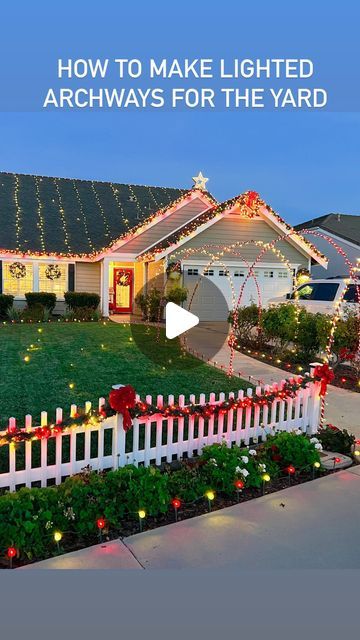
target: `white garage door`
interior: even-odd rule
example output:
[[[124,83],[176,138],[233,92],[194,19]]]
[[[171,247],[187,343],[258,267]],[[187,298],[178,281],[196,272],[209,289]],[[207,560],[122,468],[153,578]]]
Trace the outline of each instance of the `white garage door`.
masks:
[[[226,300],[228,309],[232,309],[232,295],[230,282],[227,276],[227,271],[231,275],[237,301],[241,286],[245,280],[248,269],[241,267],[231,267],[227,269],[215,266],[208,269],[204,274],[192,300],[190,310],[202,320],[214,321],[226,319],[227,312],[224,308],[223,299],[217,294],[217,290],[221,291]],[[261,293],[261,303],[264,307],[270,298],[286,294],[292,289],[292,276],[288,269],[274,266],[269,268],[258,268],[254,270]],[[187,309],[195,287],[199,280],[199,276],[204,272],[204,265],[184,265],[184,285],[189,291],[188,300],[184,305]],[[249,278],[246,283],[240,305],[258,304],[258,298],[257,289],[253,278]]]

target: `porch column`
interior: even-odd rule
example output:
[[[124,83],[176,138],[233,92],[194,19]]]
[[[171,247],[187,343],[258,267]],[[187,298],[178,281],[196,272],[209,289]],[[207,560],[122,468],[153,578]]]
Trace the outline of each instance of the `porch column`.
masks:
[[[109,268],[110,258],[104,258],[101,267],[101,312],[104,317],[109,317]]]
[[[36,261],[34,261],[33,264],[33,289],[31,289],[35,292],[39,292],[39,263]]]

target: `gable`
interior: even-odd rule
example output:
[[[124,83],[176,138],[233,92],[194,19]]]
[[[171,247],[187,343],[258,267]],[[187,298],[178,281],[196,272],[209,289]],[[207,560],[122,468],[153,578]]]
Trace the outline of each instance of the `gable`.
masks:
[[[120,254],[133,254],[137,255],[147,250],[164,238],[175,232],[204,211],[209,208],[209,205],[197,197],[187,202],[175,209],[175,211],[165,218],[160,217],[158,222],[147,229],[140,234],[135,236],[119,248]]]
[[[206,256],[203,252],[203,248],[207,248],[209,253],[220,251],[222,246],[230,246],[237,242],[244,242],[255,241],[269,243],[280,236],[267,222],[259,218],[248,219],[238,215],[227,215],[222,218],[190,239],[180,247],[169,254],[169,259],[183,258],[187,260],[198,259],[206,260]],[[254,244],[249,244],[224,254],[223,262],[240,262],[244,259],[252,263],[256,259],[262,248]],[[280,240],[276,246],[290,263],[308,266],[308,258],[286,240]],[[280,259],[271,251],[267,251],[261,262],[278,263]],[[187,257],[188,249],[200,249],[192,253]]]

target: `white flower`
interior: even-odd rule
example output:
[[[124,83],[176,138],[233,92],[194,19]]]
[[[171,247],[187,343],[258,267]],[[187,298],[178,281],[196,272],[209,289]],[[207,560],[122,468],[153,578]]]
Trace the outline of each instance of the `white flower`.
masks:
[[[321,443],[316,443],[315,445],[315,449],[320,450],[322,450],[322,446]]]
[[[261,472],[265,472],[266,470],[266,465],[264,463],[260,463],[259,465],[259,469]]]
[[[295,429],[295,434],[298,435],[303,435],[303,433],[301,429],[297,429],[296,431]]]
[[[217,462],[215,458],[211,458],[209,461],[210,463],[217,467],[217,465],[218,467]]]
[[[242,470],[240,466],[237,466],[235,470],[235,474],[236,473],[238,474],[242,472]]]
[[[309,440],[311,441],[309,442],[314,444],[319,442],[319,440],[315,437],[313,437]]]
[[[248,453],[250,454],[248,455],[254,456],[258,455],[257,454],[256,450],[254,449],[250,449]]]
[[[242,456],[241,459],[244,464],[247,464],[249,462],[249,458],[246,456]]]
[[[242,469],[240,470],[241,476],[242,474],[245,478],[246,477],[250,474],[249,473],[246,469]]]

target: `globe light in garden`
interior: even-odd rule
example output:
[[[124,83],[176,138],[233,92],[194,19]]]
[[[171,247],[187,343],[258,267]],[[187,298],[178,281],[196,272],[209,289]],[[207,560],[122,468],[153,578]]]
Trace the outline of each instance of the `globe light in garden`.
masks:
[[[62,539],[63,535],[60,531],[55,531],[54,534],[54,540],[56,543],[58,550],[59,552],[60,550],[60,546],[59,544]]]
[[[291,483],[291,476],[295,474],[295,467],[293,465],[289,465],[287,468],[288,478],[289,482],[289,486]]]
[[[313,465],[312,473],[312,477],[313,479],[315,478],[315,474],[317,470],[321,467],[321,465],[319,461],[315,461]]]
[[[96,522],[97,527],[99,532],[99,537],[101,543],[102,540],[102,530],[104,529],[105,525],[105,520],[102,518],[98,518]]]
[[[237,497],[237,501],[239,502],[240,493],[241,491],[244,487],[245,486],[243,481],[239,479],[237,479],[236,481],[235,479],[234,485],[236,489]]]
[[[144,509],[140,509],[138,512],[139,522],[139,527],[141,533],[143,529],[142,521],[146,518],[146,512]]]
[[[213,490],[208,490],[207,492],[206,490],[205,497],[207,498],[208,502],[208,507],[209,513],[211,510],[211,503],[215,498],[215,494]]]
[[[175,515],[175,521],[177,521],[178,517],[178,510],[181,506],[181,502],[180,499],[176,498],[175,498],[173,499],[172,499],[171,503],[174,509]]]
[[[13,558],[17,555],[17,551],[15,547],[9,547],[7,550],[7,556],[9,560],[9,564],[10,568],[12,568]]]
[[[266,482],[270,482],[270,475],[267,473],[263,473],[265,474],[262,474],[262,492],[263,496],[265,492],[265,486]]]

